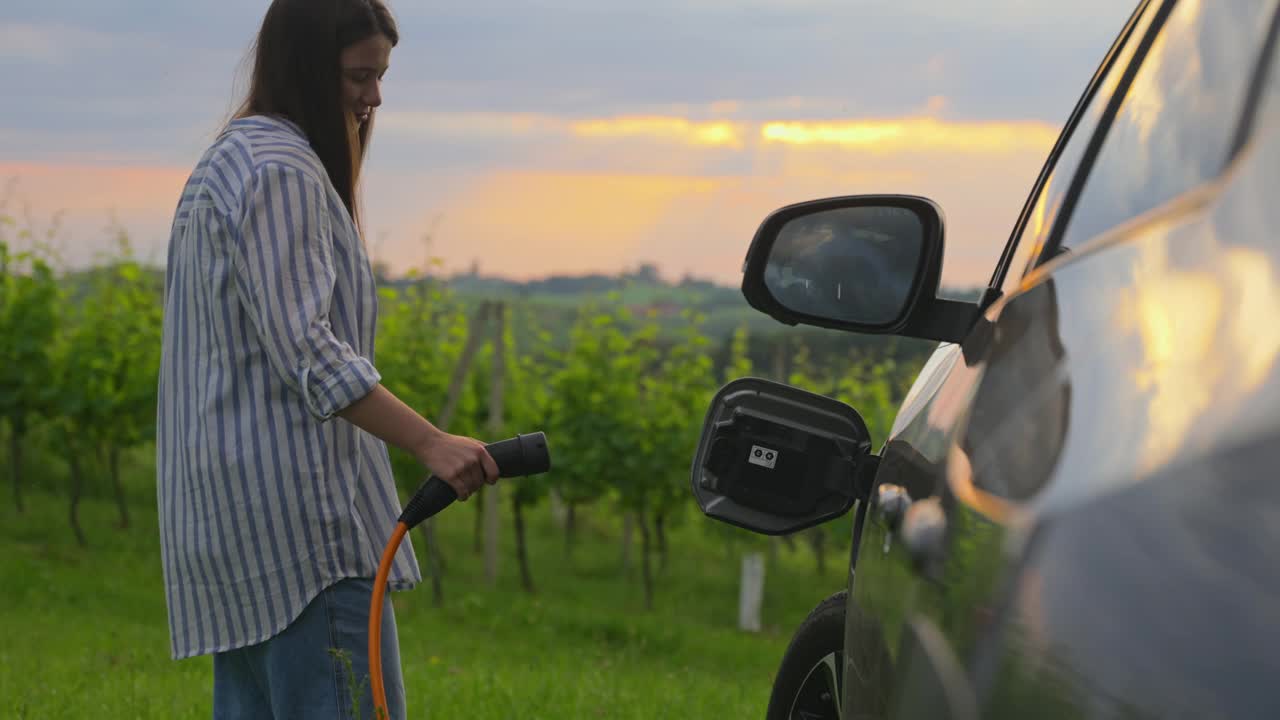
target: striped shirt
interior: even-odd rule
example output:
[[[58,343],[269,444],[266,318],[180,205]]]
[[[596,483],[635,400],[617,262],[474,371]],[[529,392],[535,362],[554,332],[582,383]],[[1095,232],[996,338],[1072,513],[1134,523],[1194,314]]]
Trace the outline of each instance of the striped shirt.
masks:
[[[283,630],[323,588],[345,577],[374,577],[381,552],[401,509],[385,443],[334,414],[372,390],[381,379],[372,362],[377,315],[375,278],[354,224],[320,161],[296,124],[258,115],[233,121],[203,156],[185,186],[173,223],[167,260],[157,426],[157,500],[172,657],[178,659],[256,644]],[[392,589],[407,589],[420,581],[419,568],[407,537],[390,574]]]

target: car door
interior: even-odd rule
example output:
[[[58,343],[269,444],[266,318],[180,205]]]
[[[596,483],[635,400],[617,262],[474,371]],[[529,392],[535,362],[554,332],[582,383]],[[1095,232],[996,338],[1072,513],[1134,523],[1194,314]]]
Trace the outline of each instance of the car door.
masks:
[[[1273,232],[1280,215],[1273,199],[1278,161],[1274,98],[1268,115],[1260,114],[1261,99],[1275,92],[1275,47],[1279,15],[1275,0],[1180,1],[1165,6],[1166,16],[1110,119],[1090,143],[1086,170],[1077,174],[1034,272],[1024,278],[1000,315],[1019,317],[1023,303],[1051,304],[1058,360],[1034,387],[1059,391],[1060,407],[1036,398],[1019,406],[1011,423],[998,401],[997,357],[1020,352],[1016,343],[991,342],[988,365],[948,472],[948,486],[996,496],[1012,508],[1017,531],[1005,536],[996,616],[964,659],[981,717],[1276,717],[1280,707],[1267,679],[1280,669],[1272,647],[1256,638],[1273,631],[1275,584],[1253,546],[1274,547],[1246,518],[1267,515],[1268,496],[1255,490],[1272,483],[1242,473],[1187,479],[1188,465],[1230,465],[1228,448],[1249,444],[1252,432],[1277,422],[1280,336],[1257,328],[1273,327],[1279,265]]]
[[[872,502],[860,508],[859,522],[864,527],[854,549],[854,572],[850,573],[850,598],[845,625],[845,675],[843,704],[846,718],[882,718],[887,717],[908,618],[911,614],[919,576],[909,553],[894,542],[901,518],[886,514],[877,496],[897,492],[913,500],[937,497],[943,484],[948,450],[973,391],[979,367],[966,360],[962,344],[943,344],[929,360],[904,402],[883,451]],[[1150,2],[1141,2],[1122,30],[1079,100],[1032,191],[991,279],[989,296],[1012,292],[1041,247],[1069,185],[1124,67],[1130,62],[1151,19]],[[983,521],[986,545],[998,541],[990,521]],[[983,583],[975,576],[973,586]]]
[[[1143,372],[1152,372],[1151,341],[1136,324],[1143,293],[1133,287],[1167,251],[1170,235],[1154,229],[1224,172],[1237,149],[1275,12],[1275,1],[1245,0],[1211,4],[1186,1],[1141,3],[1094,79],[1038,183],[991,284],[1002,291],[960,346],[950,351],[949,369],[935,392],[900,420],[884,450],[861,545],[846,626],[845,717],[955,718],[1025,714],[1029,708],[1011,701],[997,630],[1006,630],[1006,598],[1028,578],[1022,563],[1045,514],[1065,501],[1079,503],[1138,474],[1172,450],[1151,422],[1138,423],[1138,412],[1152,410]],[[1083,710],[1045,686],[1030,695],[1070,716]],[[1075,617],[1087,628],[1088,602]],[[994,687],[1003,704],[988,705]]]

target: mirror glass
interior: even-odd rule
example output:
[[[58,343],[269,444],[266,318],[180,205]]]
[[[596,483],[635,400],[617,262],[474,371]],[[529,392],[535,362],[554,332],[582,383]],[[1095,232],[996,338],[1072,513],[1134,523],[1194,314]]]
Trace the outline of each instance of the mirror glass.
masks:
[[[924,224],[916,213],[908,208],[892,206],[863,206],[823,210],[795,218],[783,225],[770,251],[764,274],[766,286],[777,301],[791,311],[825,319],[872,325],[889,324],[899,317],[908,301],[924,245]]]

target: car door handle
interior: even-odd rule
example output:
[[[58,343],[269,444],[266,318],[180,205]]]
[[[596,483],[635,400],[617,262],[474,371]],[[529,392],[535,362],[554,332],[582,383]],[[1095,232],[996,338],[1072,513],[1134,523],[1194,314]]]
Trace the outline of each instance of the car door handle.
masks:
[[[876,510],[885,523],[889,532],[896,536],[916,563],[924,565],[942,555],[946,535],[946,515],[937,496],[914,501],[906,489],[898,485],[883,483],[876,487]]]
[[[901,524],[902,520],[912,503],[912,499],[906,489],[898,485],[887,483],[882,483],[877,486],[876,493],[876,510],[891,532],[896,532]]]

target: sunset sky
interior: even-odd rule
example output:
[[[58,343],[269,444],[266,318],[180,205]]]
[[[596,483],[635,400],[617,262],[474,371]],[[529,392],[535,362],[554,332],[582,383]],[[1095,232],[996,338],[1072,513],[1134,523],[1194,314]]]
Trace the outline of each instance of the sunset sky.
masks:
[[[447,274],[479,264],[483,273],[519,278],[592,271],[614,272],[652,261],[672,280],[688,274],[736,285],[747,244],[760,219],[779,205],[822,196],[874,192],[925,194],[942,204],[948,223],[944,284],[971,285],[984,282],[1058,130],[1133,4],[1106,0],[1055,3],[1026,0],[659,0],[626,4],[585,0],[395,2],[402,38],[392,57],[365,177],[366,239],[376,258],[401,273],[439,257]],[[0,68],[7,90],[0,131],[0,201],[43,231],[56,210],[65,211],[56,243],[69,264],[82,267],[110,245],[112,224],[126,229],[143,257],[162,265],[171,213],[189,170],[225,120],[243,86],[244,58],[267,1],[19,0],[0,5]]]

